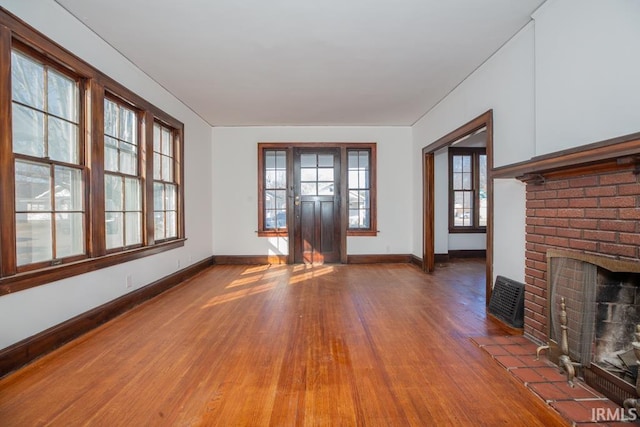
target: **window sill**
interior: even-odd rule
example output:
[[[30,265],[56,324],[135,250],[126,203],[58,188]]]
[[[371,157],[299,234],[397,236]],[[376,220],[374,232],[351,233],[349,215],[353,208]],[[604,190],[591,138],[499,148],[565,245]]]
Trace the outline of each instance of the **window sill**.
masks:
[[[122,251],[97,258],[89,258],[76,262],[34,270],[2,278],[0,278],[0,296],[20,291],[40,285],[86,273],[100,269],[156,254],[169,250],[184,246],[185,239],[177,239],[147,247],[138,248],[127,251]]]
[[[378,232],[379,231],[373,230],[347,230],[347,236],[377,236]]]
[[[449,233],[453,234],[464,233],[470,234],[477,233],[486,233],[486,227],[480,228],[474,228],[468,227],[470,228],[455,227],[457,228],[449,228]]]

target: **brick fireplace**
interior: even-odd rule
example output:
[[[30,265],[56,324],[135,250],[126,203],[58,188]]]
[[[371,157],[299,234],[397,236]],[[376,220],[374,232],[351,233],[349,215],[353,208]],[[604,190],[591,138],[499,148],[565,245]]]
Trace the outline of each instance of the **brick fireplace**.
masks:
[[[632,170],[625,170],[588,173],[578,176],[547,179],[543,182],[528,182],[526,189],[526,242],[525,319],[524,332],[539,341],[547,342],[548,295],[547,290],[547,252],[551,249],[562,249],[628,261],[640,261],[640,176]]]
[[[629,347],[635,323],[640,323],[640,133],[538,157],[522,163],[494,169],[493,178],[515,177],[526,183],[526,246],[524,324],[524,334],[536,342],[552,345],[549,351],[550,359],[557,363],[560,350],[557,343],[561,302],[566,300],[566,310],[569,320],[569,354],[573,362],[580,362],[580,374],[586,378],[598,369],[596,358],[616,362],[619,356],[635,364],[635,357],[619,347]],[[603,335],[603,331],[610,329],[616,313],[629,313],[624,320],[631,324],[616,327],[616,334],[624,337],[617,343],[608,343],[615,334]],[[626,391],[616,395],[619,404],[625,398],[635,396],[634,380],[627,380]],[[599,359],[599,363],[614,370],[618,367]],[[591,383],[603,381],[604,376],[594,377]]]

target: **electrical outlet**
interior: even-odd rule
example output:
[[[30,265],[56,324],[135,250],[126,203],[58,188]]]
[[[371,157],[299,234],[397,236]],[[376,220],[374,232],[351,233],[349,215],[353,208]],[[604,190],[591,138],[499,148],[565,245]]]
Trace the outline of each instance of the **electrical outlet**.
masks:
[[[132,276],[130,275],[126,275],[126,287],[127,289],[131,289],[133,287]]]

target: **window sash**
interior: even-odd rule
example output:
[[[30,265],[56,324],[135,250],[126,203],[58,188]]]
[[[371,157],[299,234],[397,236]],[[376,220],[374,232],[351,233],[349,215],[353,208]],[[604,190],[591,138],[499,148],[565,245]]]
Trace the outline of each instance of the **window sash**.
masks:
[[[486,148],[450,147],[449,155],[449,232],[486,232]]]

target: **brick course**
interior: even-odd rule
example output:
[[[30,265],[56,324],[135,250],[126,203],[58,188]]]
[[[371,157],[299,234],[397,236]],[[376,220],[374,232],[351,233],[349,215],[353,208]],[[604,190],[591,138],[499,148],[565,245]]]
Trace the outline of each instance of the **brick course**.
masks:
[[[547,249],[555,248],[597,254],[625,260],[640,260],[640,176],[625,170],[588,176],[549,180],[542,184],[528,183],[526,189],[527,210],[526,225],[525,312],[524,333],[541,341],[547,341],[546,318],[547,303],[546,262]]]

